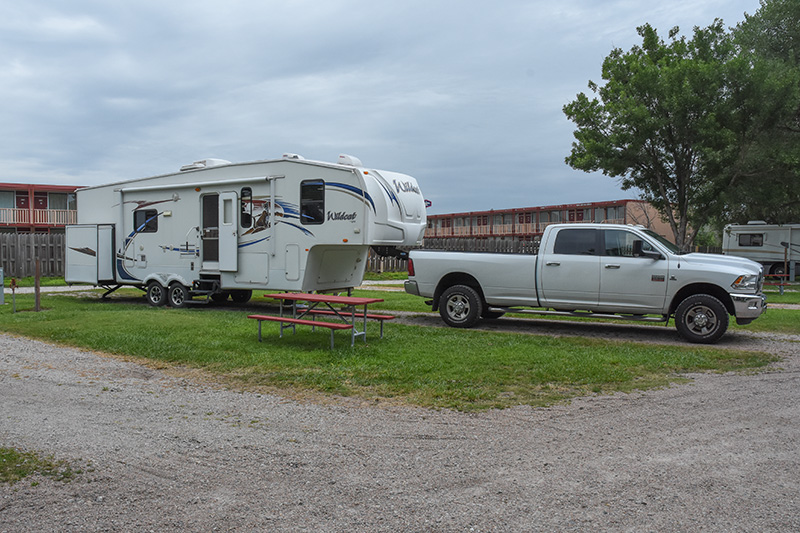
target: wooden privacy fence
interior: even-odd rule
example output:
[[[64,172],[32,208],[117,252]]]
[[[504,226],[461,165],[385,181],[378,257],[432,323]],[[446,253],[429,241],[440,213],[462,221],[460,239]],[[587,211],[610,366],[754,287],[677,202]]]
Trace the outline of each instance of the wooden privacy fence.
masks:
[[[0,233],[0,265],[3,269],[5,278],[35,276],[35,260],[40,259],[41,276],[64,277],[65,238],[64,234],[24,234]]]

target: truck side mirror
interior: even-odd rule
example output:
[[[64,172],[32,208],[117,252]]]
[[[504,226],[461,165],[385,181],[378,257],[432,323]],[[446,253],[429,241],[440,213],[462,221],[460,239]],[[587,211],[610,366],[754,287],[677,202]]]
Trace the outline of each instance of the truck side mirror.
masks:
[[[638,239],[633,241],[632,246],[633,257],[647,257],[654,260],[659,260],[664,258],[658,251],[652,250],[643,250],[643,241]]]

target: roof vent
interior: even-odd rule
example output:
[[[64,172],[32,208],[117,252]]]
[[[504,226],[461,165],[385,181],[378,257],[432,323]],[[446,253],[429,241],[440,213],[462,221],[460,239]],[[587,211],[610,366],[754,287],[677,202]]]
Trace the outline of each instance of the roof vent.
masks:
[[[306,159],[302,156],[298,154],[290,153],[284,153],[282,156],[283,159],[298,160],[304,160]]]
[[[766,221],[760,220],[752,220],[747,222],[748,225],[765,225],[767,224]]]
[[[340,154],[338,158],[338,164],[356,167],[364,167],[360,159],[354,156],[349,155],[345,154]]]
[[[185,171],[208,168],[218,166],[231,164],[231,162],[226,160],[220,159],[210,158],[197,161],[187,165],[182,166],[180,169],[181,171]]]

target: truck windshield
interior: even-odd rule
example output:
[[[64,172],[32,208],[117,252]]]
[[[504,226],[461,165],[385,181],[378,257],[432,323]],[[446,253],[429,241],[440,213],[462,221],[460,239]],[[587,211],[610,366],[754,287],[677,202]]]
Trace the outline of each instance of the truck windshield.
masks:
[[[656,233],[651,230],[644,230],[644,233],[651,237],[657,241],[662,245],[668,249],[671,253],[679,255],[682,253],[677,246],[668,240],[664,237]]]

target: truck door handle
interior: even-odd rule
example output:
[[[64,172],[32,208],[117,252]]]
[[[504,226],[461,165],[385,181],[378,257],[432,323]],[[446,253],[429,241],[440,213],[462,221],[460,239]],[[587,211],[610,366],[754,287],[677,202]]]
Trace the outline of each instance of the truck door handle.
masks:
[[[620,264],[606,264],[605,267],[607,269],[618,269],[620,268]]]
[[[547,263],[546,261],[546,266],[560,266],[560,262],[548,261]]]

